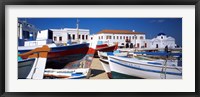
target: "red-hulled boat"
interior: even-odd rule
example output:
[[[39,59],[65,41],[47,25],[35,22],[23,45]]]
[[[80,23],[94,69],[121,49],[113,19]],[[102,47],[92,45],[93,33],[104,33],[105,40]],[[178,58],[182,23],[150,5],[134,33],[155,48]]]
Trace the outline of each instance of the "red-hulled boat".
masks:
[[[69,69],[73,68],[73,69],[82,67],[83,68],[89,68],[91,64],[95,51],[95,49],[89,47],[89,43],[83,43],[81,44],[74,44],[67,46],[50,47],[51,51],[48,54],[47,59],[47,63],[46,68],[60,69],[65,68],[69,68]],[[25,49],[21,50],[18,48],[18,52],[23,53],[28,51],[30,51]],[[27,57],[23,57],[24,60]]]
[[[98,55],[97,52],[98,51],[106,52],[110,52],[114,51],[118,49],[118,44],[114,44],[110,46],[109,46],[106,44],[100,44],[102,45],[97,45],[95,51],[95,55]]]

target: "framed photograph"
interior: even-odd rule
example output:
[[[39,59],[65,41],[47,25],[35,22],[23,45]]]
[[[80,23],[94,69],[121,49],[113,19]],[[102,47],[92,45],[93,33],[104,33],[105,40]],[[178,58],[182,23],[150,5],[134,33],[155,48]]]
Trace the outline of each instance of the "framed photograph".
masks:
[[[2,16],[1,21],[1,58],[2,65],[1,66],[1,96],[20,96],[31,96],[35,95],[42,96],[92,96],[96,95],[109,96],[147,96],[151,95],[156,96],[199,96],[200,91],[199,86],[199,70],[198,61],[194,60],[198,57],[198,51],[199,15],[200,4],[199,0],[178,0],[158,1],[154,0],[150,1],[146,0],[139,1],[135,0],[131,1],[126,0],[124,1],[110,1],[74,0],[76,1],[67,0],[53,1],[55,0],[45,1],[46,0],[36,1],[11,0],[1,2],[1,12]]]

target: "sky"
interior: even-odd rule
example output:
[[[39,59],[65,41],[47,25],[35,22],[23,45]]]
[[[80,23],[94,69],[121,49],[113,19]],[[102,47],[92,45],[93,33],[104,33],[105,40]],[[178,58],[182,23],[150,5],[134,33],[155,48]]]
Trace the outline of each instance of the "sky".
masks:
[[[138,32],[145,33],[146,37],[146,39],[150,39],[154,38],[160,33],[164,33],[169,36],[173,37],[177,41],[175,41],[177,45],[182,46],[182,18],[78,18],[79,24],[79,29],[88,29],[90,30],[90,34],[95,34],[100,31],[105,29],[116,30],[135,30],[135,32]],[[77,18],[19,18],[19,20],[25,20],[29,23],[35,25],[35,27],[41,30],[50,29],[72,28],[76,28]]]

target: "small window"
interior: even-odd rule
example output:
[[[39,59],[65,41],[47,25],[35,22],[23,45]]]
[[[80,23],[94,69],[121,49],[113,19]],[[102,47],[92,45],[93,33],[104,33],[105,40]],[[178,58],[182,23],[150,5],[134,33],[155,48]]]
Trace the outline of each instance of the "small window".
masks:
[[[163,39],[163,37],[160,38]]]
[[[132,36],[132,39],[134,39],[134,36]]]
[[[62,37],[59,37],[59,41],[62,41]]]
[[[113,36],[113,39],[115,39],[115,36]]]
[[[93,40],[93,37],[91,37],[91,40]]]
[[[108,39],[108,36],[106,36],[106,39]]]
[[[80,39],[81,35],[78,35],[78,39]]]
[[[100,37],[99,35],[99,39],[100,41]]]
[[[110,37],[109,35],[109,39],[112,39],[111,35]]]
[[[82,40],[84,40],[84,35],[82,35]]]
[[[140,39],[143,39],[143,36],[140,36]]]
[[[119,39],[118,35],[117,38],[118,39]]]
[[[101,36],[101,39],[103,39],[103,36]]]
[[[135,39],[137,39],[137,36],[135,36]]]
[[[120,36],[120,39],[122,39],[122,36]]]
[[[54,37],[54,41],[57,41],[57,37],[55,35]]]
[[[68,35],[68,39],[71,39],[71,35],[69,33]]]
[[[125,39],[125,36],[122,38]]]

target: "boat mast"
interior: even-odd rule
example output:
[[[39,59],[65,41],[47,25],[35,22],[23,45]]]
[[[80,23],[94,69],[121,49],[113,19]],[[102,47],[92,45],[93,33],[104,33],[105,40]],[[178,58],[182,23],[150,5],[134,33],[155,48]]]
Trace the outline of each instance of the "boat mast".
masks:
[[[79,43],[79,20],[77,18],[77,24],[76,24],[77,26],[76,30],[77,28],[77,43]]]

